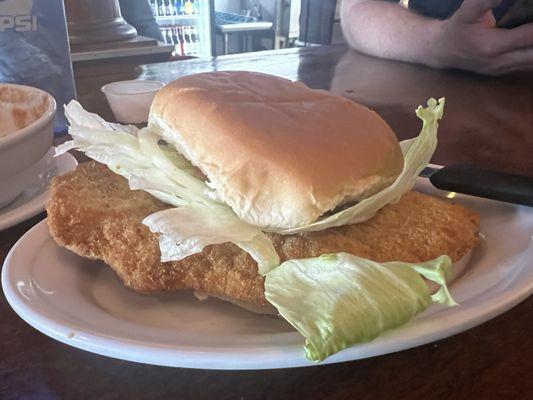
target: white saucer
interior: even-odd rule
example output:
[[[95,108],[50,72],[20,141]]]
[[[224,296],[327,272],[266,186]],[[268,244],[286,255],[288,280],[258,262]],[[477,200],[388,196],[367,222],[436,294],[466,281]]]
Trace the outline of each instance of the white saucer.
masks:
[[[2,285],[6,298],[15,311],[28,323],[48,336],[74,347],[115,358],[158,365],[211,369],[262,369],[295,367],[315,365],[304,358],[304,339],[282,319],[253,314],[227,303],[214,300],[198,301],[191,292],[179,292],[162,295],[142,295],[125,288],[112,270],[103,263],[84,259],[57,245],[48,232],[46,221],[42,221],[20,239],[7,256],[2,273]],[[473,252],[466,272],[451,285],[451,292],[460,305],[451,309],[435,304],[407,325],[387,332],[372,342],[356,345],[327,358],[323,364],[353,360],[400,351],[448,337],[480,324],[504,312],[533,293],[533,246],[528,246],[533,230],[533,208],[523,207],[466,196],[457,195],[454,200],[475,209],[481,214],[481,231],[485,239]],[[418,190],[441,197],[455,197],[452,193],[438,191],[432,187],[427,179],[419,179]]]
[[[11,227],[38,214],[44,210],[46,202],[49,196],[47,188],[52,177],[64,174],[75,169],[77,165],[76,159],[69,152],[54,158],[54,164],[53,168],[49,173],[45,181],[26,190],[22,193],[12,202],[6,206],[0,209],[0,231]]]

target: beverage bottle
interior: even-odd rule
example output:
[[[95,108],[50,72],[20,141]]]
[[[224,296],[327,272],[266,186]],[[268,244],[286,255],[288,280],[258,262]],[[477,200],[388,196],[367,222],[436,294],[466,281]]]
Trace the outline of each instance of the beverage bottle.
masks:
[[[163,16],[165,15],[163,7],[163,0],[157,0],[158,7],[157,10],[157,15],[159,16]]]
[[[195,26],[194,31],[195,29],[195,33],[197,44],[197,54],[200,56],[202,54],[203,46],[200,37],[199,30],[198,26]]]
[[[192,15],[194,11],[193,6],[191,0],[185,0],[184,5],[184,13],[187,15]]]
[[[155,0],[150,0],[150,4],[152,11],[153,15],[156,16],[158,15],[157,5],[157,1]]]
[[[176,26],[172,26],[171,29],[173,43],[177,45],[179,42],[177,35],[177,31]]]
[[[183,26],[184,42],[185,40],[187,51],[186,55],[191,55],[193,50],[191,43],[189,31],[189,26]]]
[[[178,26],[174,26],[173,29],[173,37],[175,37],[176,45],[176,50],[179,55],[183,56],[183,45],[179,38],[179,28]]]
[[[199,5],[200,1],[198,0],[191,0],[193,4],[193,14],[198,15],[200,14],[199,9]]]
[[[191,47],[190,53],[191,55],[195,55],[196,53],[196,43],[193,39],[193,26],[188,26],[187,28],[190,40],[190,49]]]
[[[196,29],[198,29],[194,26],[191,26],[190,28],[190,32],[191,40],[193,43],[197,43],[197,36]]]
[[[197,39],[195,31],[195,26],[189,26],[189,31],[191,46],[192,48],[191,53],[195,55],[198,53],[198,48]]]
[[[178,37],[180,44],[180,49],[181,55],[185,55],[186,53],[186,48],[185,39],[184,41],[182,26],[178,27]]]
[[[175,0],[174,5],[174,7],[176,15],[181,15],[182,11],[182,1],[180,0]]]
[[[165,39],[166,43],[171,44],[173,44],[170,29],[168,27],[165,30]]]

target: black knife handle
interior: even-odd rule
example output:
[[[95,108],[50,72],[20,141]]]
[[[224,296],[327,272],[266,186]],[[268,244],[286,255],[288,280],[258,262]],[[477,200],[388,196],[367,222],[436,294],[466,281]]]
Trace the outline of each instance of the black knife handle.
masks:
[[[444,167],[432,175],[431,174],[430,180],[433,185],[439,189],[449,191],[457,192],[470,195],[529,206],[533,206],[533,178],[524,176],[492,171],[479,168],[474,166],[462,164],[455,165]]]

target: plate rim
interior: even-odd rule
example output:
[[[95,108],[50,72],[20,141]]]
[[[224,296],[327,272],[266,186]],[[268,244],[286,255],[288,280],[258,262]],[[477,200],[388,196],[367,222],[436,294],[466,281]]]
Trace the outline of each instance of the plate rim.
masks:
[[[45,206],[49,196],[49,189],[47,188],[30,199],[25,203],[13,209],[8,211],[3,216],[0,208],[0,232],[10,228],[26,220],[31,218],[45,210]],[[55,158],[55,162],[58,170],[56,175],[53,176],[55,177],[74,170],[78,164],[77,160],[71,153],[65,153]],[[27,204],[35,200],[35,205]]]
[[[2,285],[7,301],[16,313],[31,326],[48,336],[70,346],[97,354],[130,361],[163,366],[225,370],[248,370],[271,369],[300,367],[318,365],[305,359],[300,344],[296,353],[294,346],[290,346],[290,357],[285,356],[280,360],[275,358],[283,350],[271,351],[257,355],[257,350],[249,349],[250,359],[244,348],[231,348],[229,353],[222,350],[209,349],[209,357],[205,357],[206,352],[199,349],[187,349],[179,346],[170,351],[167,345],[155,349],[151,343],[148,347],[140,341],[126,341],[111,337],[106,337],[101,331],[99,336],[89,332],[81,332],[72,337],[63,333],[69,329],[54,319],[42,315],[23,300],[22,296],[9,279],[9,275],[14,264],[13,260],[22,246],[31,238],[36,241],[34,236],[44,232],[43,236],[38,239],[37,248],[48,241],[52,240],[47,228],[45,219],[33,227],[21,237],[8,253],[2,271]],[[364,345],[369,345],[371,354],[357,354],[357,346],[346,349],[324,360],[320,365],[349,361],[401,351],[443,339],[479,325],[503,313],[530,296],[533,291],[533,279],[517,279],[525,273],[533,276],[524,264],[509,281],[500,280],[485,293],[479,295],[474,298],[488,296],[489,301],[478,304],[474,307],[469,307],[470,312],[466,315],[462,313],[453,313],[454,322],[445,329],[440,326],[410,339],[408,343],[395,347],[393,342],[394,333],[407,329],[414,329],[412,323],[383,335],[387,339],[383,348],[377,351],[372,351],[372,344],[382,344],[379,339]],[[495,294],[491,294],[503,281],[505,290],[497,290]],[[284,334],[299,336],[297,331]],[[435,321],[427,320],[427,324],[435,324]],[[197,358],[200,353],[204,358]],[[522,257],[523,253],[514,256]]]

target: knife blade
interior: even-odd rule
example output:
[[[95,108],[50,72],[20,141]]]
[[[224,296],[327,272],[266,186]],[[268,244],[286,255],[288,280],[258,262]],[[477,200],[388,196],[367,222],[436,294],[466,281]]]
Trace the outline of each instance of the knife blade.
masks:
[[[506,202],[529,206],[533,208],[533,178],[525,176],[493,171],[466,164],[458,164],[439,168],[430,166],[424,168],[420,175],[422,177],[429,178],[432,185],[439,189]]]

